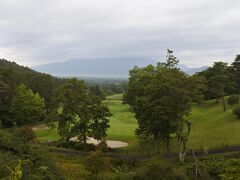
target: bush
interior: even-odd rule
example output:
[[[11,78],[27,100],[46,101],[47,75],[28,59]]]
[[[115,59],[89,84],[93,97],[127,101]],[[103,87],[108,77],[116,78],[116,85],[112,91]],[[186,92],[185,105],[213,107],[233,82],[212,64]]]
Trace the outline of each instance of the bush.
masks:
[[[84,162],[84,166],[87,171],[91,172],[92,176],[91,176],[92,178],[91,179],[95,178],[98,179],[100,172],[102,172],[106,167],[108,163],[105,159],[101,151],[94,151],[96,152],[92,152],[85,158]]]
[[[102,141],[98,144],[96,149],[99,150],[104,153],[109,152],[110,149],[108,147],[106,141]]]
[[[228,99],[228,104],[231,105],[238,104],[239,102],[239,96],[237,95],[231,95]]]
[[[57,145],[57,147],[60,147],[72,149],[81,151],[85,151],[89,152],[90,151],[94,151],[96,150],[96,146],[93,144],[83,144],[79,142],[70,141],[68,142],[59,142]]]
[[[240,157],[238,153],[233,153],[235,154],[221,155],[215,155],[210,157],[210,156],[201,160],[200,160],[202,165],[204,165],[212,180],[213,179],[235,179],[239,179],[240,175]]]
[[[165,180],[176,179],[174,170],[172,166],[172,165],[167,162],[161,161],[156,161],[156,160],[148,163],[142,168],[138,171],[135,179],[139,180],[143,180],[147,179],[150,180],[154,180],[158,179]]]
[[[127,167],[131,169],[131,168],[135,168],[137,166],[138,160],[134,157],[128,156],[130,157],[126,157],[116,158],[112,159],[111,162],[112,168],[119,168],[119,167],[123,168]]]
[[[233,114],[237,116],[237,118],[239,118],[240,120],[240,106],[238,106],[233,109]]]
[[[61,174],[51,159],[47,154],[48,153],[37,146],[34,146],[30,143],[26,141],[21,137],[15,135],[5,130],[0,130],[0,145],[1,143],[0,150],[0,179],[22,179],[26,180],[45,179],[52,180],[61,179]]]
[[[22,126],[24,127],[18,128],[14,131],[14,134],[15,136],[23,138],[25,141],[30,141],[36,138],[36,137],[31,127],[29,126]]]

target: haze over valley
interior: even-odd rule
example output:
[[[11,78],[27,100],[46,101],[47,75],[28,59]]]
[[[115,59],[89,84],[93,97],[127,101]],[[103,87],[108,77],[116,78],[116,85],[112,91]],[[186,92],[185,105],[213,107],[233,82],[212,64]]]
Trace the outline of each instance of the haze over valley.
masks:
[[[129,70],[133,68],[134,66],[143,67],[150,64],[154,65],[159,61],[145,58],[138,57],[134,58],[128,58],[124,57],[122,58],[111,58],[79,59],[75,59],[63,62],[59,62],[46,64],[37,66],[33,66],[32,68],[37,71],[57,76],[73,76],[77,77],[82,76],[88,77],[123,78],[128,78]],[[177,66],[185,72],[189,74],[193,74],[201,71],[208,68],[207,66],[199,67],[200,68],[189,67],[185,65],[181,64]]]

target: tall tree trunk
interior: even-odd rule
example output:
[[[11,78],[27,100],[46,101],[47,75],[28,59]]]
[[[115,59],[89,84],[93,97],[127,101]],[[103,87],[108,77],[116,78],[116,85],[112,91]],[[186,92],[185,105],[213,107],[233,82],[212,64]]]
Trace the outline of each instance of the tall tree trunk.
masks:
[[[187,129],[188,127],[187,133],[186,135],[182,134],[184,133],[184,128],[181,129],[181,131],[178,136],[178,148],[179,160],[181,164],[183,164],[185,160],[185,158],[187,151],[187,145],[188,139],[191,129],[191,123],[187,121],[185,122],[187,125]]]
[[[222,98],[224,113],[226,110],[226,104],[224,96]]]
[[[84,128],[83,133],[83,142],[86,146],[87,143],[87,140],[86,131]]]
[[[167,150],[168,154],[170,152],[169,143],[170,145],[170,140],[169,135],[166,140]]]
[[[66,136],[66,142],[69,142],[70,141],[70,137],[68,136]]]

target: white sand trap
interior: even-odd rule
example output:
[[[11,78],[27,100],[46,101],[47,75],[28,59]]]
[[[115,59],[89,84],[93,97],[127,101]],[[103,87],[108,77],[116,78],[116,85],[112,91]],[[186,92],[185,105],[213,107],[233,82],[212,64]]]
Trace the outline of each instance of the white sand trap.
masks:
[[[111,148],[119,148],[128,146],[128,143],[121,141],[110,140],[106,140],[107,146]],[[44,124],[40,124],[42,125],[37,125],[32,128],[33,131],[46,130],[50,129],[51,128]],[[87,143],[97,145],[102,141],[99,141],[91,137],[87,137]],[[75,137],[73,138],[69,139],[72,141],[78,141],[77,137]]]
[[[107,146],[111,148],[119,148],[128,146],[128,143],[122,141],[106,140]],[[97,145],[102,141],[99,141],[91,137],[87,137],[87,143]],[[75,137],[73,138],[69,139],[72,141],[78,141],[77,137]]]
[[[33,131],[43,130],[47,130],[51,128],[47,126],[44,124],[40,124],[42,125],[37,125],[32,128]]]

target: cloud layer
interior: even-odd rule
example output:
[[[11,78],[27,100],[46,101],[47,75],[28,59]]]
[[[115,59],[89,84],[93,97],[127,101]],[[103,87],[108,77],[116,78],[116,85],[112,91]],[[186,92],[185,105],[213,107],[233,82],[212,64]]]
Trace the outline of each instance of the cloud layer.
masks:
[[[0,0],[0,57],[16,61],[21,64],[30,66],[34,65],[80,58],[113,57],[141,57],[159,60],[164,58],[167,48],[172,48],[181,62],[190,66],[197,66],[208,65],[215,61],[221,60],[231,62],[236,54],[240,52],[240,38],[239,34],[240,26],[240,1],[236,0],[171,0],[167,1],[159,0],[106,0],[102,1],[96,0],[43,0],[39,1],[33,0]]]

